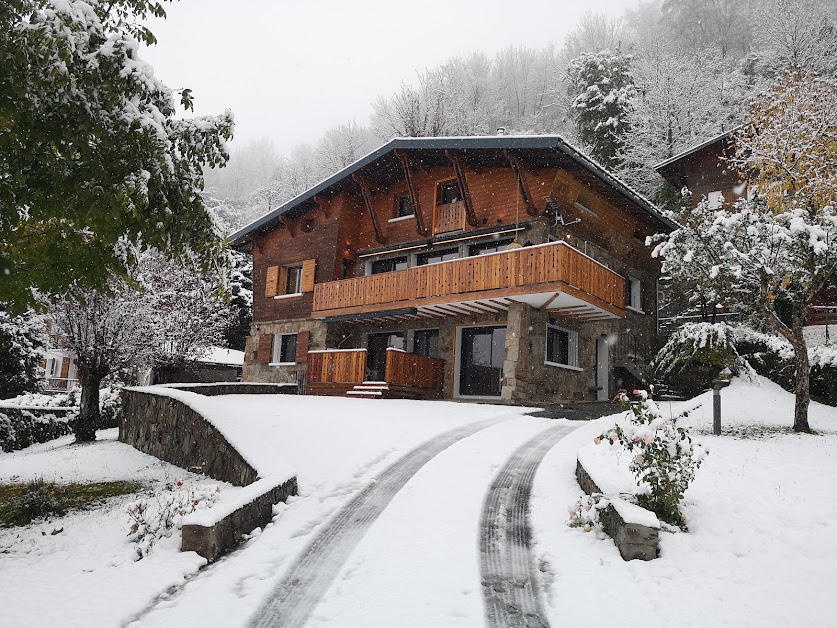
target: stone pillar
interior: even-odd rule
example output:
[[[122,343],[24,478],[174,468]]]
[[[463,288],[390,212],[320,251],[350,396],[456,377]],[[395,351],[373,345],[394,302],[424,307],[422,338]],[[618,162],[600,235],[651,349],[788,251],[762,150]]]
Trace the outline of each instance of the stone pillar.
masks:
[[[528,361],[527,346],[530,306],[522,303],[513,303],[509,308],[508,313],[505,346],[505,356],[501,389],[501,400],[512,402],[524,400],[527,392],[521,388],[522,382],[519,377],[520,370],[527,368]]]

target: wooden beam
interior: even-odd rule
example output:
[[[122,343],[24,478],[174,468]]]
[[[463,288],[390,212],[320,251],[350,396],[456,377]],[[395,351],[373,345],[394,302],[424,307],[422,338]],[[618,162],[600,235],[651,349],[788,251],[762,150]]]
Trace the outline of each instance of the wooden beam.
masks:
[[[466,217],[467,221],[470,226],[478,226],[478,224],[473,205],[473,203],[469,188],[467,184],[464,168],[462,166],[460,155],[455,151],[449,150],[445,150],[445,154],[452,164],[455,172],[459,188],[462,194],[466,212]]]
[[[358,173],[353,173],[352,178],[359,187],[361,191],[362,196],[365,206],[371,217],[377,241],[382,244],[386,243],[382,233],[380,224],[371,199],[371,186],[368,180]]]
[[[538,216],[540,213],[535,206],[526,180],[524,174],[524,168],[522,164],[514,154],[504,148],[503,154],[511,167],[514,171],[518,181],[520,194],[526,207],[527,213],[531,216]]]
[[[540,312],[547,310],[548,306],[559,297],[561,293],[557,292],[547,299],[547,300],[539,309]]]
[[[259,254],[263,254],[263,246],[264,240],[262,236],[259,236],[252,232],[249,237]]]
[[[331,200],[327,199],[321,195],[318,194],[314,196],[314,200],[317,205],[322,213],[325,219],[330,219],[330,213],[329,213],[333,199]]]
[[[419,197],[413,181],[412,170],[408,155],[400,150],[396,150],[395,155],[401,162],[404,173],[413,210],[416,229],[419,235],[426,236],[430,234],[428,227],[424,224],[423,217],[419,204]]]
[[[292,238],[295,238],[297,233],[296,226],[296,221],[282,216],[281,215],[278,219],[279,224],[285,226]]]

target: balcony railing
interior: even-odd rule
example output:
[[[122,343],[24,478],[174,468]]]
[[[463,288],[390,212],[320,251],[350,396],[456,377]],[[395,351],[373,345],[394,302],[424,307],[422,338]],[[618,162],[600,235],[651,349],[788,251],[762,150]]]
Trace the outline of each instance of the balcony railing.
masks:
[[[434,235],[444,233],[461,230],[465,229],[466,215],[466,209],[463,201],[456,201],[456,202],[435,206],[434,213]]]
[[[552,292],[557,293],[565,292],[611,315],[624,316],[625,282],[623,277],[563,242],[556,242],[454,260],[402,270],[319,284],[315,285],[313,315],[319,318],[336,315],[375,312],[440,303]]]

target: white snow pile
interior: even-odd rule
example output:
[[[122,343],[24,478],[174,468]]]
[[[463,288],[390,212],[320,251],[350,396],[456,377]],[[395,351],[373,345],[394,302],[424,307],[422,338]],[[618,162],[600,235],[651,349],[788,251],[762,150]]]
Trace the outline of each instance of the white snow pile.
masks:
[[[833,624],[832,593],[837,553],[837,445],[837,409],[812,402],[809,419],[817,435],[792,433],[794,396],[762,377],[756,383],[737,379],[722,394],[722,436],[712,436],[712,392],[683,403],[660,402],[661,411],[674,416],[691,407],[690,417],[679,420],[710,451],[681,503],[689,533],[660,532],[661,557],[654,561],[623,561],[612,541],[567,526],[567,506],[583,496],[575,477],[576,453],[584,449],[584,460],[607,458],[607,452],[593,445],[593,439],[615,423],[616,415],[593,421],[563,439],[546,457],[535,480],[532,512],[537,554],[544,576],[551,625],[611,626],[616,616],[621,627],[669,626],[824,626]],[[634,478],[626,471],[628,460],[612,461],[608,465],[596,464],[603,490],[625,491]]]

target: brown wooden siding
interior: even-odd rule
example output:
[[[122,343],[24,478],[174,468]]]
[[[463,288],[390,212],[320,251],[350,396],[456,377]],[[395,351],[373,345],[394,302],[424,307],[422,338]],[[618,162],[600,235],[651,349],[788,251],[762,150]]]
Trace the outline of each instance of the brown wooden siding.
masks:
[[[430,302],[436,298],[449,301],[452,295],[469,295],[475,299],[491,296],[490,291],[507,291],[503,294],[522,294],[553,290],[566,290],[614,313],[622,315],[625,301],[625,279],[562,242],[546,245],[527,247],[489,255],[473,257],[398,271],[320,284],[314,288],[314,315],[321,317],[343,313],[373,312]]]
[[[444,388],[444,360],[396,350],[387,350],[385,381],[389,384],[393,384],[438,390]]]
[[[313,383],[360,383],[365,380],[366,360],[366,350],[360,349],[356,350],[315,351],[308,354],[308,360],[307,381]]]

